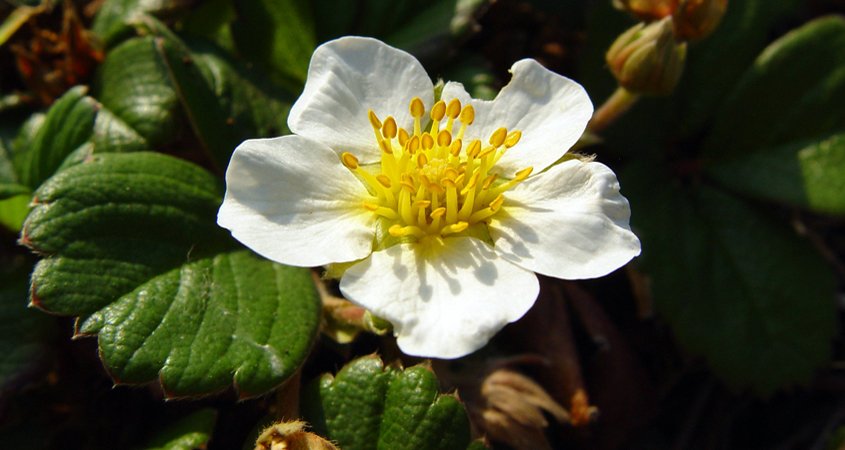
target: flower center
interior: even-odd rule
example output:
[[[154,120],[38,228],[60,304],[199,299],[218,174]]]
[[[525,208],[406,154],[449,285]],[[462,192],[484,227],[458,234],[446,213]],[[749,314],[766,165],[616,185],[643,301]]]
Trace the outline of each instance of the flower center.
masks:
[[[416,97],[410,101],[410,111],[414,121],[413,130],[398,128],[394,118],[389,116],[382,122],[371,109],[368,114],[381,154],[380,163],[361,167],[357,158],[349,152],[342,153],[341,162],[361,179],[371,195],[362,202],[362,207],[390,222],[389,233],[395,237],[413,237],[420,239],[431,236],[444,236],[462,232],[474,224],[485,223],[500,210],[505,200],[504,193],[528,177],[532,171],[532,167],[521,170],[509,179],[499,179],[499,174],[494,172],[495,165],[506,151],[518,143],[521,137],[521,131],[499,128],[491,134],[486,145],[476,138],[464,146],[463,139],[466,130],[474,121],[475,112],[472,105],[461,106],[460,100],[452,99],[448,104],[442,100],[435,103],[429,114],[431,121],[427,130],[421,128],[425,110],[422,100]],[[461,121],[456,131],[455,120]]]

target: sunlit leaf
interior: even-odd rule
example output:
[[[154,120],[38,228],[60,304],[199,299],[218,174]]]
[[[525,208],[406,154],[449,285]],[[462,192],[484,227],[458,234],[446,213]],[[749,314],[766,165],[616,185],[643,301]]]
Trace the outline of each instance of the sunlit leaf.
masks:
[[[46,257],[37,264],[32,277],[32,304],[55,313],[80,316],[79,333],[99,333],[100,353],[108,369],[118,382],[139,383],[159,379],[169,396],[199,395],[217,391],[233,383],[242,396],[258,395],[273,388],[293,374],[307,354],[319,322],[319,302],[308,271],[277,265],[240,249],[214,221],[221,198],[219,179],[189,163],[156,153],[98,154],[54,176],[35,193],[36,205],[23,227],[21,241]]]
[[[309,387],[306,397],[304,416],[312,425],[317,433],[329,438],[345,450],[372,449],[462,449],[469,445],[469,423],[462,404],[453,396],[439,394],[437,378],[428,367],[415,366],[404,370],[392,367],[385,367],[377,355],[357,359],[348,364],[335,376],[326,375]]]

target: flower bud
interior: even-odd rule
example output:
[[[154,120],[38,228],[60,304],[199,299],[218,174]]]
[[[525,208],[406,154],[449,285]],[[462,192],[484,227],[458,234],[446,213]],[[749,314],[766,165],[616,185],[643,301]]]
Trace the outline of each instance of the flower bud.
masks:
[[[676,42],[674,35],[671,16],[649,24],[640,23],[620,35],[607,52],[606,61],[620,85],[632,93],[665,95],[672,92],[682,74],[686,51],[686,44]]]
[[[727,5],[727,0],[681,0],[679,5],[673,15],[676,36],[679,40],[688,41],[698,40],[709,35],[719,24],[726,11]]]
[[[614,6],[618,9],[626,11],[634,15],[640,19],[648,22],[661,19],[672,14],[675,10],[678,4],[679,0],[613,0]]]

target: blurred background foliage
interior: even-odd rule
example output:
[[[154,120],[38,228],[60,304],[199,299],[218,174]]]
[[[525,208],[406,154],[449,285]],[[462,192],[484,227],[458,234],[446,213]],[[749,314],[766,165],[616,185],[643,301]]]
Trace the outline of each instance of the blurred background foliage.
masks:
[[[536,308],[479,352],[461,360],[424,363],[401,355],[379,325],[305,270],[282,267],[251,255],[215,226],[215,216],[223,191],[222,177],[233,149],[245,139],[286,134],[286,114],[303,86],[311,51],[323,41],[350,34],[376,37],[418,56],[433,78],[461,81],[476,98],[492,98],[508,80],[511,63],[527,56],[583,84],[597,108],[619,91],[605,54],[619,35],[641,20],[603,0],[313,0],[71,0],[0,1],[0,414],[0,439],[6,448],[251,448],[261,428],[280,418],[302,417],[341,448],[485,448],[472,438],[485,435],[493,448],[836,449],[845,445],[845,351],[840,323],[845,295],[845,4],[839,0],[733,0],[713,34],[686,44],[682,75],[670,95],[637,97],[625,113],[587,135],[577,149],[614,168],[632,208],[632,226],[644,244],[642,256],[607,278],[580,282],[545,280]],[[417,434],[397,435],[395,429],[414,429]]]

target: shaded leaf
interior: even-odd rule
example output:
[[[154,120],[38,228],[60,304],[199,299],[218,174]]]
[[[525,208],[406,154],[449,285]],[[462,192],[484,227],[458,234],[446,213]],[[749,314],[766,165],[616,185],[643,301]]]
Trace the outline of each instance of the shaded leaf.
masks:
[[[268,391],[291,375],[303,361],[317,330],[320,306],[308,270],[279,266],[240,249],[214,221],[221,198],[220,180],[195,165],[156,153],[96,154],[85,163],[73,166],[53,177],[36,192],[36,205],[25,223],[21,241],[46,257],[38,263],[32,277],[32,303],[54,313],[80,316],[79,333],[99,333],[100,352],[109,372],[120,382],[140,383],[159,378],[169,396],[204,394],[222,389],[233,381],[243,397]]]
[[[809,380],[815,370],[828,361],[831,339],[834,333],[833,280],[830,270],[809,244],[756,208],[718,190],[703,186],[696,190],[682,188],[654,174],[654,167],[640,168],[623,173],[623,185],[633,208],[632,217],[635,229],[643,243],[642,262],[651,278],[655,305],[671,324],[678,338],[690,352],[704,356],[713,370],[735,388],[749,387],[760,393],[769,394],[779,388]]]
[[[438,382],[432,371],[425,366],[416,366],[403,370],[391,367],[385,368],[378,356],[369,356],[355,360],[348,364],[334,377],[326,375],[309,386],[306,395],[309,401],[303,402],[304,416],[310,421],[316,432],[334,441],[345,450],[368,449],[421,449],[466,448],[469,444],[469,424],[463,406],[454,396],[438,394]]]
[[[239,52],[247,59],[258,63],[273,72],[279,80],[288,80],[293,87],[304,83],[311,54],[316,46],[314,31],[314,22],[312,16],[311,3],[303,0],[241,0],[235,3],[237,18],[231,25],[232,35]]]
[[[210,43],[200,41],[192,42],[190,47],[153,19],[149,18],[144,23],[161,37],[156,42],[169,77],[186,114],[188,121],[206,152],[221,172],[225,169],[235,147],[245,140],[251,138],[277,136],[287,131],[285,119],[290,108],[290,101],[283,101],[287,96],[273,87],[255,73],[247,70],[227,56],[223,50]]]
[[[789,33],[769,46],[744,75],[717,115],[712,132],[704,144],[707,156],[728,158],[747,153],[752,150],[817,137],[845,128],[845,65],[845,20],[839,15],[815,20]]]
[[[26,307],[28,291],[25,273],[3,273],[0,282],[0,393],[16,380],[46,361],[51,352],[50,340],[53,334],[53,320]],[[4,272],[9,268],[4,267]]]
[[[845,214],[845,134],[838,134],[826,139],[799,142],[761,150],[709,167],[708,174],[724,186],[741,193],[766,200],[784,203],[821,213],[836,214]]]
[[[217,415],[216,411],[212,409],[203,409],[193,413],[171,425],[164,430],[158,433],[147,445],[142,448],[145,450],[192,450],[206,447],[211,437]]]
[[[92,25],[92,29],[107,46],[112,46],[132,33],[132,27],[130,23],[134,18],[142,14],[154,14],[161,15],[171,13],[190,6],[193,2],[192,0],[105,0],[99,10]]]

